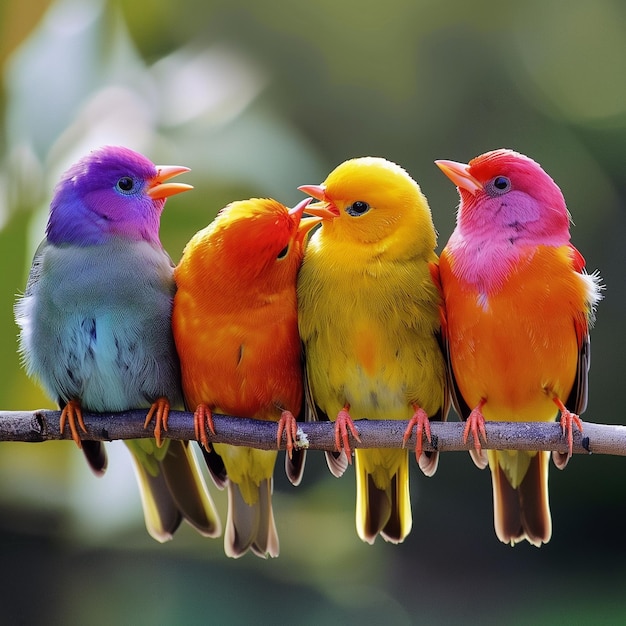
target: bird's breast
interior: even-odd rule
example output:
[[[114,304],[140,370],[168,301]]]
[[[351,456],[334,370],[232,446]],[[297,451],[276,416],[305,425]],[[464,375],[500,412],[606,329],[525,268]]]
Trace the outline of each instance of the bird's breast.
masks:
[[[447,254],[442,254],[440,272],[445,301],[450,355],[454,375],[465,400],[472,409],[484,398],[487,402],[484,413],[494,412],[497,416],[490,419],[552,419],[556,412],[552,396],[567,397],[573,385],[578,360],[578,342],[575,326],[587,310],[585,287],[580,276],[574,272],[557,248],[537,249],[532,258],[514,268],[497,290],[484,291],[475,285],[461,280],[453,270]]]

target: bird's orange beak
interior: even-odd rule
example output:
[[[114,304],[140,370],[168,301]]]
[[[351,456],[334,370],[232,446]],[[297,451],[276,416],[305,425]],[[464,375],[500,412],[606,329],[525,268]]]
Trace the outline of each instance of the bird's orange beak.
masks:
[[[303,242],[307,234],[311,229],[321,222],[323,218],[319,216],[303,217],[303,214],[308,210],[307,208],[311,202],[311,198],[306,198],[295,206],[295,207],[289,210],[289,215],[297,225],[297,233],[296,238]]]
[[[323,220],[330,220],[334,219],[340,215],[340,213],[336,206],[326,197],[326,190],[324,185],[303,185],[298,187],[299,190],[309,195],[313,198],[321,201],[307,206],[306,211],[308,214],[319,217]]]
[[[194,188],[190,185],[181,183],[166,183],[169,179],[191,170],[183,166],[156,166],[157,174],[151,181],[147,193],[152,199],[162,199]]]
[[[448,160],[436,160],[435,163],[442,171],[456,186],[469,192],[474,195],[483,189],[483,185],[469,173],[470,165]]]

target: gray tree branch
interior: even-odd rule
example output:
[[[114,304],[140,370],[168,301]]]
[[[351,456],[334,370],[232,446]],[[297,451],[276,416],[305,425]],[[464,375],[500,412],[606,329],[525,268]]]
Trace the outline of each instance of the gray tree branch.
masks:
[[[487,449],[547,450],[566,451],[566,442],[558,423],[502,423],[488,422],[486,426],[487,442],[482,446]],[[0,441],[41,442],[51,440],[71,439],[68,427],[63,434],[59,429],[60,411],[37,410],[33,411],[0,411]],[[214,421],[217,435],[209,437],[210,441],[273,450],[276,446],[277,423],[215,414]],[[80,433],[84,440],[105,440],[142,438],[153,436],[153,427],[144,428],[146,410],[136,410],[122,413],[84,414],[88,433]],[[582,434],[575,430],[573,453],[626,455],[626,426],[597,424],[584,421]],[[408,422],[391,420],[354,420],[361,439],[360,443],[350,437],[351,445],[356,448],[400,448]],[[432,445],[424,440],[423,450],[455,451],[466,450],[473,446],[473,440],[463,441],[463,424],[459,422],[431,422]],[[334,450],[334,425],[329,422],[299,423],[298,440],[300,447],[319,450]],[[167,436],[174,439],[195,440],[193,414],[181,411],[170,411]],[[412,450],[415,445],[414,432],[407,445]]]

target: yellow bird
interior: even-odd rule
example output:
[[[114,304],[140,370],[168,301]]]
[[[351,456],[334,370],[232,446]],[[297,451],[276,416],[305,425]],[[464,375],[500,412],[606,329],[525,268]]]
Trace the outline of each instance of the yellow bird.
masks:
[[[334,419],[338,453],[327,453],[329,468],[337,477],[343,473],[351,457],[348,430],[358,437],[352,418],[410,420],[404,439],[405,443],[416,427],[415,453],[422,471],[430,477],[437,469],[438,453],[422,452],[422,433],[430,440],[429,419],[446,420],[449,404],[444,361],[440,345],[439,291],[431,275],[437,264],[436,234],[428,204],[417,183],[400,166],[381,158],[367,157],[348,160],[337,167],[321,185],[306,185],[298,188],[321,202],[307,207],[307,212],[324,218],[321,227],[311,237],[298,278],[299,331],[305,348],[308,403],[318,419]],[[379,533],[386,540],[398,544],[409,534],[412,524],[409,485],[408,451],[401,449],[358,449],[354,452],[357,481],[356,525],[359,538],[371,544]]]

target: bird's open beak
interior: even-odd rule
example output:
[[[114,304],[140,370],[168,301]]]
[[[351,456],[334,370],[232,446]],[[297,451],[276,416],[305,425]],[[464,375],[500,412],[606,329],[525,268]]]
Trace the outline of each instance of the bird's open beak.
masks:
[[[295,206],[295,207],[289,210],[289,215],[297,225],[297,233],[296,237],[301,241],[303,241],[310,230],[322,221],[323,218],[319,216],[307,217],[303,217],[303,213],[308,212],[308,207],[311,201],[311,198],[306,198]]]
[[[194,188],[192,186],[184,183],[166,183],[169,179],[191,170],[183,166],[156,166],[157,174],[150,182],[147,192],[152,199],[162,199]]]
[[[336,206],[326,197],[325,186],[323,185],[303,185],[298,187],[299,190],[309,195],[313,198],[319,200],[320,202],[308,205],[306,209],[306,213],[320,218],[323,220],[331,220],[339,216],[340,213]]]
[[[436,160],[435,163],[442,171],[456,186],[469,192],[474,195],[483,189],[483,185],[468,172],[470,165],[448,160]]]

